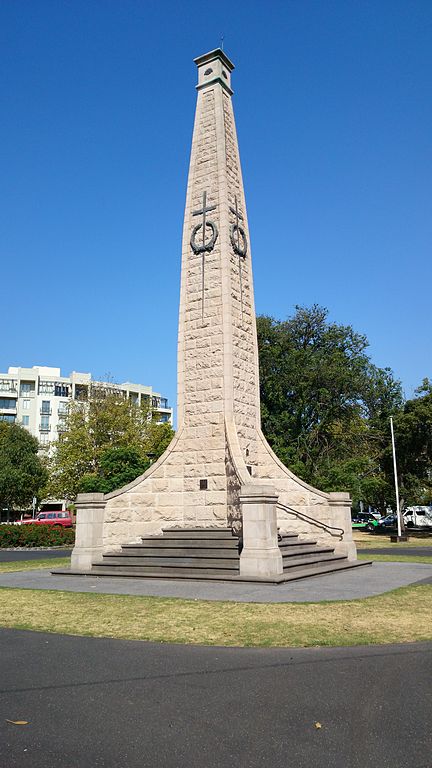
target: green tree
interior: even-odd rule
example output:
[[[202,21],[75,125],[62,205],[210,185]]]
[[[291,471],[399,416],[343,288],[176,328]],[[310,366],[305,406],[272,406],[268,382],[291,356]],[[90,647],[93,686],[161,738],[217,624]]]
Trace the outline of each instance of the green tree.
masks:
[[[100,492],[107,493],[119,488],[129,483],[145,472],[150,465],[150,458],[141,456],[136,448],[124,446],[119,446],[106,449],[100,456],[99,467],[99,474],[95,473],[85,475],[81,478],[78,488],[80,492]]]
[[[38,455],[38,440],[31,436],[27,430],[17,424],[10,424],[0,421],[0,509],[24,509],[30,507],[33,497],[39,498],[42,490],[48,479],[47,471],[42,460]]]
[[[93,387],[89,401],[71,401],[65,424],[65,429],[54,444],[49,463],[50,480],[49,485],[49,495],[73,499],[80,490],[82,478],[86,477],[84,486],[93,490],[102,489],[107,480],[107,469],[103,470],[101,462],[113,460],[105,457],[108,450],[115,449],[128,449],[129,453],[129,463],[117,453],[118,472],[113,467],[110,474],[111,482],[114,475],[124,476],[125,464],[128,464],[127,482],[131,482],[132,466],[137,469],[135,477],[164,451],[174,434],[170,424],[156,424],[156,414],[147,406],[139,407],[126,399],[114,389],[110,392],[104,387]],[[132,455],[136,456],[135,465],[132,459]]]
[[[416,391],[415,397],[405,402],[403,409],[395,418],[394,423],[401,502],[407,504],[432,504],[432,382],[425,378],[422,384]],[[386,456],[387,468],[391,463],[391,456],[389,451]]]
[[[388,416],[398,412],[402,406],[401,388],[389,369],[380,369],[373,365],[367,353],[368,341],[364,335],[356,333],[352,327],[328,322],[326,309],[315,305],[310,308],[297,307],[294,317],[282,322],[266,316],[257,319],[260,372],[262,423],[264,433],[280,459],[303,479],[325,490],[349,490],[354,501],[362,499],[381,507],[392,490],[382,459],[383,450],[388,443]]]

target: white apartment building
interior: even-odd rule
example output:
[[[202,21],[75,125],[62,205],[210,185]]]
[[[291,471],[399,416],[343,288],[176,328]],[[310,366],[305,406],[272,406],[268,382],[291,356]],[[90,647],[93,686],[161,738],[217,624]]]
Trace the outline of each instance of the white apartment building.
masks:
[[[0,420],[17,423],[27,428],[31,434],[37,437],[41,445],[47,445],[56,439],[64,427],[69,402],[74,399],[88,399],[91,395],[92,386],[102,387],[113,392],[120,392],[132,402],[138,405],[147,402],[158,414],[160,423],[168,422],[173,424],[173,409],[168,406],[167,398],[153,391],[152,387],[126,382],[120,385],[94,381],[89,373],[72,372],[69,377],[62,377],[60,368],[41,366],[34,366],[30,368],[10,367],[7,373],[0,373]]]

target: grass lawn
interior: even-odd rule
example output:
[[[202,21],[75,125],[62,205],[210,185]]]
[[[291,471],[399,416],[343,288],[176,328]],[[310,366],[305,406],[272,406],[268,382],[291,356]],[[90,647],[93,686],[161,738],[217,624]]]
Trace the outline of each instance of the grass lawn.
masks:
[[[400,547],[431,547],[431,556],[432,554],[432,535],[421,537],[410,537],[408,542],[400,543],[391,543],[389,534],[384,535],[378,534],[373,534],[361,531],[353,530],[353,538],[355,543],[358,548],[383,548],[396,551]]]
[[[264,646],[287,647],[332,646],[423,641],[432,639],[432,585],[409,586],[383,595],[359,600],[318,603],[259,604],[253,603],[220,602],[163,598],[12,589],[5,588],[0,591],[0,626],[4,627],[78,635],[118,638],[148,641],[224,646]]]
[[[26,561],[22,561],[0,562],[0,573],[4,572],[8,572],[39,569],[44,568],[67,567],[70,565],[70,558],[58,557],[60,558],[38,559]]]
[[[389,553],[383,550],[383,554],[376,554],[358,553],[358,560],[378,561],[387,562],[415,563],[432,564],[432,550],[430,556],[410,555],[403,555],[393,551]]]

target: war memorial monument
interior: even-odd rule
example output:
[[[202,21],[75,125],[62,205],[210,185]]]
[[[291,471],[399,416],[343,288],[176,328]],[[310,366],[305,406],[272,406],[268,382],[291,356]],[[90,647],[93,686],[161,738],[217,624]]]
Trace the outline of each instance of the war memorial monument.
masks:
[[[70,572],[105,575],[133,575],[145,577],[267,581],[275,583],[359,566],[352,537],[349,493],[325,493],[301,481],[276,457],[261,431],[258,358],[250,239],[232,101],[231,77],[234,66],[223,50],[217,49],[195,59],[198,71],[197,100],[184,218],[178,338],[178,432],[163,455],[140,478],[110,494],[80,494],[77,498],[77,531]]]

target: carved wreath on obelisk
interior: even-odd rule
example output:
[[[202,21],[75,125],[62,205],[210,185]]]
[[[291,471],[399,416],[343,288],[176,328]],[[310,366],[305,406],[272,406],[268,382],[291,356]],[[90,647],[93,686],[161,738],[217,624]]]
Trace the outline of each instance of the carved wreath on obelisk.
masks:
[[[237,196],[235,196],[235,208],[230,206],[230,211],[235,215],[236,219],[234,224],[232,224],[230,231],[230,239],[235,253],[244,258],[246,257],[247,249],[247,240],[245,231],[239,222],[243,221],[243,217],[240,213],[238,209]]]
[[[202,262],[201,271],[201,305],[202,321],[204,324],[205,306],[205,254],[211,252],[215,245],[218,235],[218,230],[216,224],[212,221],[206,218],[206,214],[216,209],[216,205],[211,206],[207,206],[207,194],[205,190],[203,193],[202,208],[192,212],[194,216],[202,216],[202,221],[193,228],[190,241],[191,247],[195,255],[201,255]],[[206,240],[208,229],[212,232],[209,240]],[[198,238],[200,230],[202,231],[201,243]]]
[[[212,221],[206,218],[206,214],[216,209],[216,205],[208,206],[206,204],[207,193],[204,190],[203,195],[203,201],[201,210],[193,211],[193,216],[203,215],[202,222],[198,224],[193,228],[190,241],[191,247],[195,254],[202,254],[212,251],[216,242],[218,235],[218,230],[216,224]],[[206,231],[208,227],[211,231],[211,238],[206,242]],[[202,242],[197,242],[198,233],[202,228]]]

